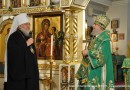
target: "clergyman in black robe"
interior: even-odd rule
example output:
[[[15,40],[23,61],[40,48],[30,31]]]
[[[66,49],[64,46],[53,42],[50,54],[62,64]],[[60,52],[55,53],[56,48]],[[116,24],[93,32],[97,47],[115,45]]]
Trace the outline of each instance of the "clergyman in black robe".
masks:
[[[26,36],[25,31],[26,29],[30,29],[30,25],[29,22],[25,22],[29,20],[26,20],[22,22],[18,20],[20,17],[26,16],[25,12],[24,14],[19,14],[21,15],[15,16],[18,18],[13,18],[17,20],[18,25],[17,29],[13,31],[13,33],[9,36],[7,44],[7,80],[5,82],[4,86],[4,90],[39,90],[39,74],[37,60],[36,56],[35,47],[33,41],[33,39],[29,36],[29,32]],[[18,27],[21,25],[23,25],[22,29]],[[29,30],[27,31],[28,33],[29,31]]]

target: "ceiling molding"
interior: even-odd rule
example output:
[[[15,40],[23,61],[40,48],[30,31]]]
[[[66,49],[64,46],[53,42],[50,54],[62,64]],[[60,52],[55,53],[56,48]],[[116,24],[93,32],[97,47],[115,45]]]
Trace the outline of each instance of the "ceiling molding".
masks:
[[[116,1],[116,0],[112,2],[112,6],[119,6],[128,4],[128,0],[120,0]]]
[[[94,1],[90,0],[90,3],[88,4],[86,12],[87,12],[88,16],[93,16],[101,14],[106,14],[106,12],[109,8],[109,6],[107,5],[102,4],[98,2],[98,3]]]
[[[111,6],[112,5],[112,1],[110,0],[92,0],[89,2],[93,2],[104,5],[105,6]]]

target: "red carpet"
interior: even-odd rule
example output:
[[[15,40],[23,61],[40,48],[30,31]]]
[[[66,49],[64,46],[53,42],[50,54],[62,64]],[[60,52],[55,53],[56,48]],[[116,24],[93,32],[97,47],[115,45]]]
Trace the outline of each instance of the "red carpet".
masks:
[[[119,82],[115,82],[115,90],[125,90],[125,83],[122,81],[117,81]]]

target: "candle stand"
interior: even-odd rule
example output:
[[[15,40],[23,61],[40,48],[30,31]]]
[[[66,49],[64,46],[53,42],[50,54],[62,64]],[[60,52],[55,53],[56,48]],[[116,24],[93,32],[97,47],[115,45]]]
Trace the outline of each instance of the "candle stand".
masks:
[[[52,58],[52,56],[51,56],[49,61],[50,65],[50,90],[52,90],[52,70],[53,66],[52,68],[54,60]]]

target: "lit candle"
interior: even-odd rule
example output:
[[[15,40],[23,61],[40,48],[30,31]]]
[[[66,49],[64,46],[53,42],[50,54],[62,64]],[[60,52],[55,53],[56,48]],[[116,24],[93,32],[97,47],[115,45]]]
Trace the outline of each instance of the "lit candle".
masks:
[[[51,57],[53,53],[53,35],[51,35]]]

